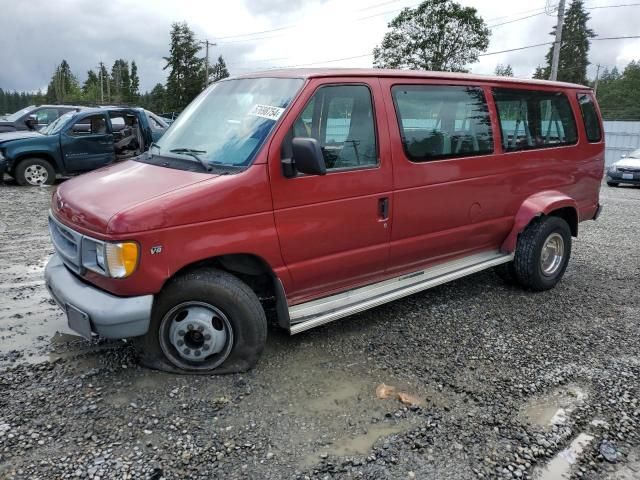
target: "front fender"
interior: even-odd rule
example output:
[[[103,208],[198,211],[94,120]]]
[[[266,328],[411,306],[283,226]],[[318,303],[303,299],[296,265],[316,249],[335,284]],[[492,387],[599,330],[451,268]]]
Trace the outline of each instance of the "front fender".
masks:
[[[577,213],[577,203],[574,199],[559,191],[544,191],[535,194],[524,200],[515,216],[515,221],[512,230],[502,244],[501,250],[507,253],[511,253],[515,250],[518,236],[534,218],[543,215],[548,215],[549,213],[562,208],[572,208]]]
[[[59,146],[57,142],[49,139],[38,140],[41,140],[37,142],[16,142],[16,144],[8,146],[6,150],[5,156],[9,159],[11,164],[14,165],[21,159],[29,157],[41,157],[51,160],[56,171],[61,171],[63,170],[60,158]]]

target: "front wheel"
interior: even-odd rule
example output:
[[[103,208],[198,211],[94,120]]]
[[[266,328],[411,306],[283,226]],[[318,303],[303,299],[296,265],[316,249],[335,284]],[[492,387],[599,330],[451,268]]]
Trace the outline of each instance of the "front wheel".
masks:
[[[619,185],[619,183],[615,182],[611,182],[607,181],[607,185],[610,187],[618,187]]]
[[[252,368],[256,363],[266,343],[267,325],[264,311],[254,292],[245,284],[229,273],[217,270],[204,269],[195,271],[172,280],[155,301],[148,333],[139,339],[142,355],[142,363],[150,367],[177,373],[198,373],[209,374],[242,372]]]
[[[571,229],[565,220],[558,217],[549,216],[534,219],[519,236],[513,264],[518,283],[524,287],[539,291],[551,289],[559,282],[565,272],[571,253]]]
[[[21,161],[17,166],[15,172],[15,178],[18,184],[24,186],[30,186],[53,185],[56,178],[56,174],[52,165],[46,160],[38,158],[30,158]]]

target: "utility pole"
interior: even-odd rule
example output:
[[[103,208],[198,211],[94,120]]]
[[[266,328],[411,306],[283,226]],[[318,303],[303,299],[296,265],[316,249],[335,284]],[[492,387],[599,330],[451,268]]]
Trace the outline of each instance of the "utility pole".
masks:
[[[209,82],[209,46],[217,46],[217,44],[215,43],[209,42],[208,39],[207,40],[200,42],[205,44],[205,88],[208,86]]]
[[[562,34],[564,19],[565,0],[560,0],[559,2],[557,16],[557,22],[555,34],[555,41],[553,50],[550,80],[554,81],[557,80],[558,67],[559,61],[560,50],[562,39]]]
[[[597,95],[597,91],[599,78],[599,73],[601,66],[600,64],[597,64],[597,68],[594,85],[594,97],[598,96]]]

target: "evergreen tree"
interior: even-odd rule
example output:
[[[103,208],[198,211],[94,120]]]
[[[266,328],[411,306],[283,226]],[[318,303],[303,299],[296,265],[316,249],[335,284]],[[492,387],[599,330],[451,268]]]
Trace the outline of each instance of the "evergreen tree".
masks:
[[[615,67],[612,71],[604,71],[598,86],[597,95],[600,108],[604,118],[610,120],[640,120],[640,60],[630,62],[625,68],[621,75]]]
[[[77,78],[73,74],[67,61],[62,59],[61,65],[57,66],[48,87],[46,97],[47,101],[54,103],[63,103],[71,101],[80,97],[81,91]]]
[[[110,87],[110,101],[116,103],[128,102],[129,101],[131,85],[128,62],[122,59],[118,59],[114,63],[111,70]]]
[[[464,7],[452,0],[425,0],[414,9],[405,7],[389,24],[390,31],[386,33],[380,45],[374,49],[374,66],[378,68],[398,68],[445,71],[465,71],[467,64],[477,62],[479,53],[486,51],[489,43],[490,31],[476,9],[471,7]]]
[[[158,83],[152,90],[148,95],[148,99],[147,103],[144,107],[157,113],[161,113],[167,110],[166,99],[166,92],[165,88],[162,84]]]
[[[130,86],[128,100],[131,103],[138,103],[140,94],[139,89],[139,80],[137,66],[134,60],[133,62],[132,60],[131,65]]]
[[[164,69],[169,69],[166,88],[169,105],[166,106],[171,109],[181,110],[201,92],[204,81],[203,60],[197,56],[200,47],[193,31],[184,23],[173,23],[170,34],[171,43],[169,56],[164,58],[167,62]]]
[[[83,84],[82,88],[83,98],[89,101],[98,103],[100,100],[100,85],[98,75],[92,70],[87,71],[87,78]]]
[[[510,64],[504,65],[499,63],[496,67],[495,72],[494,72],[496,76],[505,76],[512,77],[514,76],[513,71],[513,70]]]
[[[532,78],[535,79],[548,79],[548,75],[543,67],[539,66],[537,66],[534,73]]]
[[[591,38],[596,37],[593,31],[586,26],[590,16],[585,10],[583,0],[573,0],[566,14],[562,34],[559,59],[557,80],[562,81],[583,84],[588,82],[586,74],[589,63],[588,56]],[[548,79],[550,77],[553,52],[553,44],[546,56],[547,65],[544,70],[544,78]],[[555,27],[551,33],[555,37]]]
[[[217,63],[212,66],[209,77],[209,83],[212,83],[228,77],[230,76],[229,72],[226,66],[226,64],[221,54],[218,58]]]
[[[100,61],[100,68],[98,73],[99,81],[99,86],[101,89],[101,100],[107,103],[111,103],[110,86],[110,79],[108,71],[105,65]]]

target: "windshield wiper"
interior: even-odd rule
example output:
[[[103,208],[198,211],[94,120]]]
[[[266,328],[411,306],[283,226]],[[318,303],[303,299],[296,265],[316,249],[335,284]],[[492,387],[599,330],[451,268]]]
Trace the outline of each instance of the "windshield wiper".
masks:
[[[211,168],[209,164],[206,160],[199,156],[199,154],[203,154],[207,152],[206,151],[194,149],[186,148],[177,148],[169,150],[172,153],[184,154],[190,156],[199,162],[202,166],[207,172],[211,171]]]

